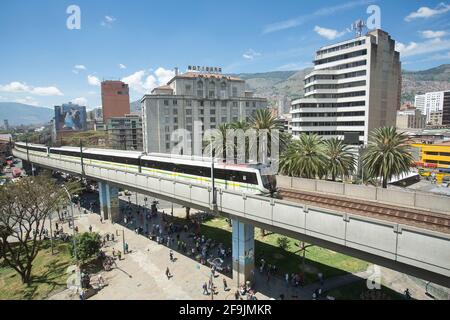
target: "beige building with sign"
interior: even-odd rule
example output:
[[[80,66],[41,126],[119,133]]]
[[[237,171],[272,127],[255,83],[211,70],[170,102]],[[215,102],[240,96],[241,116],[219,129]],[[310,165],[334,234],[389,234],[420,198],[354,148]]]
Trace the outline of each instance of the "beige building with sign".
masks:
[[[175,144],[172,140],[172,134],[175,130],[183,128],[193,133],[194,122],[199,121],[203,124],[202,130],[215,129],[221,124],[244,120],[249,120],[256,110],[267,108],[267,99],[254,97],[252,92],[245,91],[245,80],[216,73],[205,73],[189,71],[183,74],[178,74],[165,85],[154,89],[151,94],[145,95],[141,100],[143,128],[143,138],[144,151],[148,153],[152,152],[165,153],[170,152]]]

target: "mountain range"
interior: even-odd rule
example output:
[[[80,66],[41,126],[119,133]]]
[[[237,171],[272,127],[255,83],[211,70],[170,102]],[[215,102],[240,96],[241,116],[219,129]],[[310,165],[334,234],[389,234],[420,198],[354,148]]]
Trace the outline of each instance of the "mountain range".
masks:
[[[22,125],[32,125],[45,124],[49,122],[54,116],[54,110],[49,108],[43,107],[39,107],[20,103],[10,102],[0,102],[0,119],[2,126],[4,118],[8,120],[9,125],[13,126]]]
[[[310,68],[297,71],[280,71],[261,73],[251,73],[233,74],[246,81],[248,89],[254,91],[256,96],[266,97],[269,101],[269,105],[274,106],[282,99],[295,99],[303,96],[304,83],[303,82],[305,75],[311,71]],[[422,93],[436,91],[450,90],[450,64],[445,64],[434,68],[422,71],[402,71],[402,102],[410,101],[414,102],[414,95]],[[9,120],[10,125],[29,124],[42,124],[50,121],[54,114],[53,109],[32,106],[18,103],[6,102],[0,102],[0,120],[5,119]],[[139,101],[135,101],[131,103],[131,111],[138,111],[140,107]]]
[[[304,83],[303,82],[304,78],[312,69],[309,68],[297,71],[284,71],[250,74],[235,74],[239,77],[246,80],[248,89],[253,90],[257,96],[261,96],[266,97],[269,101],[269,105],[276,105],[280,99],[286,98],[295,99],[303,96]],[[428,92],[450,90],[450,64],[445,64],[434,68],[422,71],[402,71],[402,102],[414,102],[414,95]]]

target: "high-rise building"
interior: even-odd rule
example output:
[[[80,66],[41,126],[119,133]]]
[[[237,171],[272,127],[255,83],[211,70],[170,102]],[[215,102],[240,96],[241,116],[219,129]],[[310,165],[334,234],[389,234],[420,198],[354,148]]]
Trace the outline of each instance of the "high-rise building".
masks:
[[[104,81],[101,83],[102,105],[103,121],[106,123],[110,118],[115,117],[123,117],[127,114],[130,114],[130,106],[129,89],[128,85],[121,81]]]
[[[267,107],[267,99],[256,97],[245,89],[245,81],[241,79],[214,73],[187,72],[175,76],[168,84],[154,89],[151,94],[145,95],[141,101],[143,120],[144,152],[159,152],[163,153],[170,152],[174,144],[171,135],[173,131],[183,128],[192,133],[196,122],[202,122],[202,131],[217,128],[221,124],[244,120],[249,120],[256,110]],[[195,139],[192,135],[191,144],[195,144]]]
[[[422,95],[416,95],[416,102],[418,101],[421,110],[427,117],[427,123],[431,125],[443,125],[444,98],[449,96],[450,91],[441,91],[437,92],[429,92]]]
[[[416,95],[415,97],[415,101],[414,105],[416,109],[421,110],[422,114],[425,115],[426,115],[426,111],[425,106],[426,97],[425,94],[421,94],[423,95]]]
[[[123,117],[114,117],[109,119],[107,123],[107,128],[108,134],[109,144],[113,149],[130,150],[143,150],[142,120],[139,115],[130,114]]]
[[[444,92],[443,111],[442,125],[450,127],[450,91],[445,91],[447,92]]]
[[[6,118],[4,121],[4,128],[5,130],[9,130],[9,122]]]
[[[399,129],[420,129],[425,128],[426,124],[426,116],[422,114],[422,111],[418,109],[411,109],[407,110],[398,111],[397,116],[396,127]]]
[[[304,98],[292,101],[291,113],[293,114],[292,129],[294,137],[298,136],[303,133],[312,134],[317,134],[325,138],[337,137],[343,138],[351,144],[367,144],[370,131],[379,127],[396,125],[396,112],[400,109],[401,87],[401,71],[400,54],[395,49],[395,42],[386,31],[374,30],[364,36],[320,48],[316,53],[313,71],[305,77],[305,93]]]

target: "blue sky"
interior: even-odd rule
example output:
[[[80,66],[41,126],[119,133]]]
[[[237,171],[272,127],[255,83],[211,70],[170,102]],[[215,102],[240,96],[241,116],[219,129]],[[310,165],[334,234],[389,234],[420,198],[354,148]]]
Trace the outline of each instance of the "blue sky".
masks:
[[[355,19],[368,19],[367,8],[372,3],[381,8],[381,25],[399,44],[404,69],[421,70],[450,62],[450,1],[374,0],[319,0],[311,1],[289,0],[245,0],[207,1],[201,0],[145,1],[79,0],[63,1],[48,0],[30,1],[1,1],[0,10],[0,101],[14,101],[49,107],[70,101],[86,104],[90,109],[101,105],[99,81],[103,79],[123,79],[130,84],[132,101],[137,100],[154,87],[170,79],[174,66],[184,71],[188,65],[220,66],[227,73],[259,72],[302,69],[311,65],[315,50],[321,46],[351,38],[355,34],[347,30]],[[77,5],[81,11],[81,30],[69,30],[65,24],[70,15],[65,12],[70,5]]]

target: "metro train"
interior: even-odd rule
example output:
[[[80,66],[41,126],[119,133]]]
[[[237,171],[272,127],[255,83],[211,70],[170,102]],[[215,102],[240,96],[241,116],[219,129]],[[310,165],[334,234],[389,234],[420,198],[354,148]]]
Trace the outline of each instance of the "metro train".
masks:
[[[84,164],[101,165],[109,168],[150,175],[164,177],[196,184],[211,185],[211,159],[202,159],[198,157],[176,156],[165,154],[147,154],[136,151],[131,151],[85,148],[80,152],[80,147],[64,147],[54,148],[36,144],[28,144],[21,142],[16,142],[15,147],[18,151],[27,152],[31,155],[45,156],[49,158],[81,162],[81,155]],[[267,165],[257,164],[250,164],[240,165],[221,163],[214,163],[214,181],[217,188],[226,190],[241,191],[249,194],[272,195],[276,190],[276,179],[274,175],[264,175]]]

